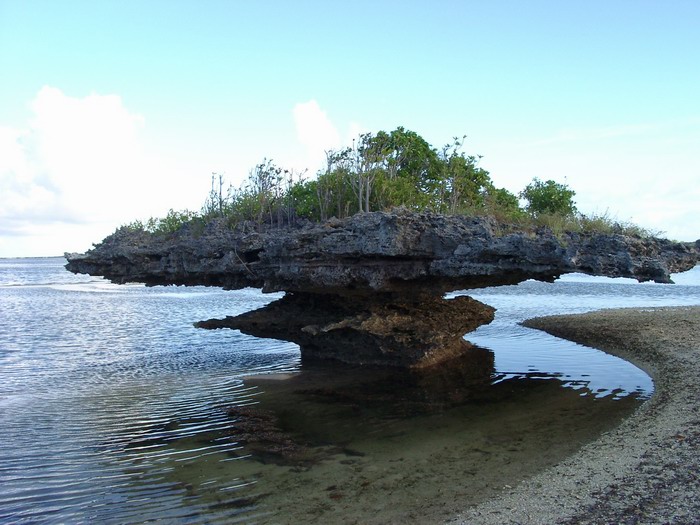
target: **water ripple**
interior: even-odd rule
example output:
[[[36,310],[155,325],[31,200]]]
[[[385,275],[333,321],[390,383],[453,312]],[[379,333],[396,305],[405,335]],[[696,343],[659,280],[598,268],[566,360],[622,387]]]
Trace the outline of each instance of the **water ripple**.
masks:
[[[228,407],[256,405],[261,390],[247,385],[244,378],[258,374],[293,373],[300,369],[297,346],[282,341],[260,341],[233,331],[203,331],[192,328],[193,321],[238,313],[264,305],[275,297],[248,290],[232,293],[209,289],[147,288],[138,285],[118,287],[94,278],[73,276],[62,269],[62,259],[0,261],[0,454],[0,522],[7,523],[248,523],[271,518],[254,503],[263,494],[258,488],[255,468],[242,467],[249,456],[237,439]],[[655,287],[636,287],[633,292],[616,284],[591,291],[590,284],[568,283],[552,288],[535,282],[479,292],[475,297],[500,309],[495,322],[468,337],[481,346],[497,349],[495,383],[518,379],[558,378],[587,396],[604,397],[650,392],[649,378],[588,348],[567,345],[548,336],[517,326],[516,321],[550,311],[573,312],[604,305],[699,304],[698,287],[676,287],[673,297]],[[394,415],[375,421],[367,434],[388,434],[396,423]],[[623,384],[619,366],[625,367]]]

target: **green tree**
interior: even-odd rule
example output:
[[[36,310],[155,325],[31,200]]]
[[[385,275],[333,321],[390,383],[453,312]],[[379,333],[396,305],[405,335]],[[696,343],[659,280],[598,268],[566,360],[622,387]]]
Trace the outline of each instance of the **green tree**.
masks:
[[[484,206],[486,211],[500,219],[505,220],[516,220],[520,219],[525,215],[525,211],[520,206],[518,196],[504,188],[497,188],[492,185],[486,191]]]
[[[384,207],[403,205],[412,208],[420,208],[433,207],[434,203],[440,192],[441,172],[441,162],[435,149],[422,137],[416,133],[400,126],[390,133],[379,132],[373,141],[381,146],[383,157],[381,166],[385,182],[382,195]]]
[[[519,195],[527,201],[526,209],[534,216],[546,214],[566,216],[565,217],[573,216],[577,212],[573,198],[576,192],[565,185],[552,180],[542,181],[536,177],[525,188]]]
[[[441,162],[440,193],[433,199],[437,202],[434,207],[437,211],[455,213],[482,208],[485,203],[485,197],[489,189],[493,187],[489,172],[477,166],[481,156],[468,156],[461,151],[466,135],[461,138],[455,137],[452,143],[445,145],[440,153],[439,158]]]
[[[346,148],[339,151],[326,151],[326,169],[324,173],[319,173],[317,178],[318,182],[317,193],[320,209],[321,219],[325,221],[333,212],[337,218],[342,218],[349,215],[352,208],[361,210],[364,199],[363,190],[370,191],[367,182],[362,179],[362,175],[354,170],[358,162],[356,158],[357,152],[352,148]],[[351,194],[355,191],[359,208],[354,208],[354,202],[351,202]]]
[[[290,187],[287,197],[291,201],[293,208],[294,216],[316,221],[322,220],[317,197],[317,189],[319,184],[319,180],[311,180],[301,181],[301,180]]]
[[[281,196],[281,184],[283,180],[282,168],[276,166],[271,159],[263,159],[262,163],[256,165],[254,169],[250,171],[248,181],[249,187],[257,202],[257,222],[261,225],[269,216],[270,224],[273,224],[275,213],[275,206],[278,200]]]

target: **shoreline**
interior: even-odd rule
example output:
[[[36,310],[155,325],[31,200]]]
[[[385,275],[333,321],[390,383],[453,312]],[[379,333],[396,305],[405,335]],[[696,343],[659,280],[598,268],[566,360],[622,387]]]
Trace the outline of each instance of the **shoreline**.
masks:
[[[542,330],[555,336],[593,347],[632,362],[651,376],[655,386],[654,395],[632,415],[616,427],[563,461],[512,488],[506,487],[500,495],[466,511],[447,523],[544,525],[559,524],[653,524],[660,523],[691,524],[700,521],[700,425],[700,306],[685,307],[639,308],[604,310],[582,314],[544,317],[525,321],[524,326]]]

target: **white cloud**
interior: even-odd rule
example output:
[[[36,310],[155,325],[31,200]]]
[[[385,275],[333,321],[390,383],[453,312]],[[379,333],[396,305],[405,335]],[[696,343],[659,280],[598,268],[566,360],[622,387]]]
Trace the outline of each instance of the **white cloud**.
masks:
[[[305,166],[314,171],[323,164],[325,157],[325,151],[341,147],[340,134],[329,118],[325,111],[321,109],[317,101],[312,99],[307,102],[296,104],[293,109],[293,115],[296,128],[297,138],[306,151]]]
[[[35,169],[27,154],[24,144],[27,139],[27,133],[7,127],[0,127],[0,218],[2,222],[0,230],[6,230],[11,229],[14,222],[24,217],[39,221],[55,204],[54,188],[49,180]]]
[[[177,207],[179,197],[172,191],[164,191],[168,183],[181,179],[181,174],[164,171],[164,163],[146,154],[142,135],[145,125],[144,117],[128,109],[119,96],[93,94],[80,98],[68,96],[57,88],[44,86],[30,103],[31,119],[21,128],[0,125],[0,256],[57,253],[51,246],[63,243],[66,249],[84,249],[119,225],[135,219],[164,213],[169,199],[171,207]]]
[[[347,127],[347,133],[341,133],[338,128],[331,120],[315,99],[296,104],[293,109],[293,115],[296,131],[297,142],[304,148],[304,155],[296,155],[295,160],[291,160],[292,167],[301,170],[307,169],[313,174],[319,169],[323,168],[326,159],[325,152],[329,150],[336,150],[352,145],[353,140],[357,139],[361,133],[368,131],[360,124],[356,122],[350,122]]]
[[[118,95],[93,94],[83,97],[73,97],[54,87],[46,86],[38,92],[29,105],[31,116],[25,124],[0,122],[0,256],[43,255],[85,250],[122,224],[138,219],[164,215],[168,209],[198,209],[207,193],[210,171],[230,172],[234,181],[239,171],[243,174],[250,166],[241,166],[240,154],[229,156],[209,147],[210,140],[192,136],[180,129],[177,135],[155,131],[149,139],[145,128],[146,118],[127,107]],[[313,172],[322,166],[327,149],[341,147],[342,141],[337,129],[316,101],[310,100],[292,108],[297,137],[288,143],[298,160],[284,165]],[[212,164],[219,153],[224,161]]]
[[[118,96],[93,94],[83,98],[72,98],[53,87],[43,87],[31,103],[33,117],[25,129],[2,128],[0,136],[0,216],[4,223],[21,230],[29,230],[41,224],[95,222],[114,219],[118,214],[117,200],[134,189],[127,189],[133,173],[141,172],[145,159],[139,145],[138,135],[144,124],[144,118],[128,111]],[[123,207],[137,199],[132,198],[119,202]]]

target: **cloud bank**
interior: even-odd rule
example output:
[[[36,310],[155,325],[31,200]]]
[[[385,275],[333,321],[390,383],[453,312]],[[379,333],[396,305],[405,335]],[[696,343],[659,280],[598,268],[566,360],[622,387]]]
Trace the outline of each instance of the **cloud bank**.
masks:
[[[149,165],[141,145],[140,134],[145,125],[144,117],[128,110],[119,96],[92,94],[82,98],[70,97],[57,88],[44,86],[30,103],[31,117],[24,129],[0,126],[0,255],[9,237],[27,236],[22,248],[29,253],[45,252],[49,245],[56,244],[55,233],[60,225],[69,226],[77,236],[77,228],[82,225],[92,232],[92,225],[113,222],[131,214],[138,215],[149,193],[142,188],[149,185],[143,176]]]
[[[143,155],[139,146],[138,135],[144,124],[143,117],[128,111],[118,96],[93,94],[83,98],[72,98],[53,87],[43,87],[31,103],[32,117],[26,129],[3,128],[0,132],[0,183],[3,190],[0,196],[0,216],[5,224],[21,224],[31,218],[33,225],[60,222],[74,223],[99,221],[113,218],[114,206],[105,206],[105,199],[113,200],[100,194],[101,190],[115,187],[142,163]]]
[[[64,251],[82,251],[111,232],[119,225],[134,220],[163,215],[169,207],[178,208],[192,202],[193,186],[201,182],[203,200],[206,189],[206,177],[196,176],[203,169],[197,156],[192,164],[193,152],[167,151],[162,156],[151,150],[144,135],[146,120],[144,116],[129,109],[118,95],[91,94],[83,97],[73,97],[55,87],[44,86],[29,103],[30,116],[24,126],[14,127],[0,124],[0,256],[60,254]],[[324,165],[326,150],[339,148],[351,142],[351,135],[345,140],[316,100],[295,104],[292,110],[298,153],[291,167],[313,174]],[[355,136],[361,128],[352,123],[349,132]]]

